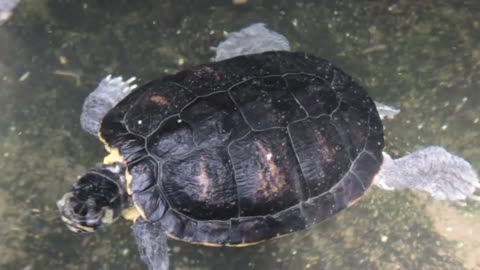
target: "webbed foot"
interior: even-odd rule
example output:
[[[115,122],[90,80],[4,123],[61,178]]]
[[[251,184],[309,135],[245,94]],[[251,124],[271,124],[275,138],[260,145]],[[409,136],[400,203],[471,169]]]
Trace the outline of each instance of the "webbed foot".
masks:
[[[227,39],[223,41],[215,48],[216,54],[213,60],[218,61],[238,56],[259,53],[269,51],[290,50],[290,46],[286,37],[265,27],[265,23],[255,23],[238,31],[228,34]]]
[[[99,131],[101,122],[103,118],[108,112],[134,89],[138,86],[136,84],[132,84],[136,78],[134,77],[124,81],[121,76],[113,78],[110,74],[99,83],[99,84],[95,90],[90,93],[84,102],[80,119],[82,128],[91,135],[97,136]]]
[[[462,158],[450,153],[443,148],[438,146],[432,146],[418,150],[406,156],[394,160],[384,153],[384,162],[376,179],[377,186],[386,189],[402,189],[409,188],[427,192],[434,198],[440,200],[460,201],[468,199],[479,200],[479,196],[475,195],[476,190],[480,188],[480,182],[477,174],[470,164]]]

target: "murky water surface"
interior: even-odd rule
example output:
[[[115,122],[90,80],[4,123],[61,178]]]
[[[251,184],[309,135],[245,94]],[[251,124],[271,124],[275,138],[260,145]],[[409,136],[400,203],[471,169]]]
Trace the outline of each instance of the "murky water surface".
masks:
[[[223,39],[225,34],[255,22],[264,22],[273,29],[286,35],[295,50],[309,52],[329,59],[351,74],[366,87],[375,99],[397,106],[403,111],[398,117],[385,122],[387,151],[398,157],[421,146],[437,144],[468,159],[476,169],[480,168],[480,7],[478,1],[272,1],[249,1],[243,5],[235,5],[230,1],[125,1],[89,1],[23,0],[8,21],[0,27],[0,196],[0,269],[143,269],[128,222],[120,221],[106,230],[90,235],[74,235],[59,220],[55,202],[85,170],[100,161],[105,153],[100,143],[80,130],[79,117],[83,100],[102,78],[108,74],[139,77],[142,82],[197,64],[209,61],[213,54],[210,48]],[[170,240],[172,269],[480,269],[480,205],[470,202],[464,207],[433,201],[426,195],[407,191],[387,192],[373,188],[354,206],[309,230],[242,249],[201,247]]]

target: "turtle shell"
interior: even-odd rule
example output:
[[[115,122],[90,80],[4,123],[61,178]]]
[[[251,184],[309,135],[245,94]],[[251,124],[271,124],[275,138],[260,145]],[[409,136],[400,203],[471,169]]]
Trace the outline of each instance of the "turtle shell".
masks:
[[[347,207],[363,194],[370,185],[382,162],[382,150],[384,145],[382,124],[373,101],[364,89],[345,73],[327,61],[304,53],[280,52],[269,52],[261,54],[243,56],[191,68],[149,83],[135,90],[107,114],[101,126],[101,136],[110,148],[117,148],[127,164],[132,180],[127,183],[127,188],[142,216],[158,225],[171,237],[189,242],[210,245],[246,245],[303,229],[327,218]]]

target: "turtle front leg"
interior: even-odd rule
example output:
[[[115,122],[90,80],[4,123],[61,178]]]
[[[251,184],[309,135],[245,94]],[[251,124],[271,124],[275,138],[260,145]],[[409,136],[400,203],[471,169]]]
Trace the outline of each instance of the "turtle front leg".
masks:
[[[135,80],[135,76],[125,81],[120,77],[113,78],[109,75],[101,81],[95,90],[91,92],[85,100],[82,109],[81,117],[80,119],[82,128],[91,135],[97,136],[99,131],[101,122],[106,114],[133,90],[138,86],[130,84]]]
[[[134,232],[140,255],[143,262],[147,265],[149,270],[169,270],[169,252],[167,244],[166,237],[163,231],[157,226],[147,221],[142,218],[138,218],[135,222],[132,228]]]
[[[216,51],[216,55],[213,60],[215,61],[219,61],[242,55],[254,54],[269,51],[290,51],[290,46],[286,37],[265,27],[265,23],[255,23],[238,31],[228,34],[227,39],[221,42],[214,50]]]

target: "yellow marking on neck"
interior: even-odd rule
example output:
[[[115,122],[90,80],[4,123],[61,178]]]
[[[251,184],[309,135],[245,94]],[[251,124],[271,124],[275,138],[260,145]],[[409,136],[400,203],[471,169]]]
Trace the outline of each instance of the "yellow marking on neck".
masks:
[[[124,163],[124,160],[122,156],[120,155],[119,150],[118,148],[112,148],[114,149],[110,149],[110,153],[104,159],[103,163],[106,164],[112,164],[116,162],[123,163]]]
[[[148,220],[148,218],[147,218],[145,213],[142,208],[138,206],[135,202],[135,201],[133,202],[134,206],[138,212],[140,216],[146,220]]]
[[[104,145],[105,149],[109,152],[111,152],[111,150],[107,142],[102,136],[100,132],[99,133],[98,131],[97,136],[99,139]]]
[[[138,219],[141,215],[137,208],[135,207],[131,207],[124,209],[122,212],[122,217],[128,220],[130,220],[134,222]]]
[[[133,193],[130,186],[131,186],[132,180],[133,180],[133,176],[130,173],[128,169],[128,166],[125,170],[125,175],[126,185],[127,193],[130,195],[134,194]]]
[[[125,163],[125,159],[121,156],[118,148],[113,148],[109,147],[106,141],[101,135],[102,134],[98,133],[98,137],[99,139],[104,145],[106,149],[109,153],[104,159],[103,163],[106,164],[112,164],[116,162]],[[126,168],[125,172],[126,186],[127,192],[130,196],[133,192],[131,190],[130,186],[133,179],[132,175],[129,173],[128,168]]]

